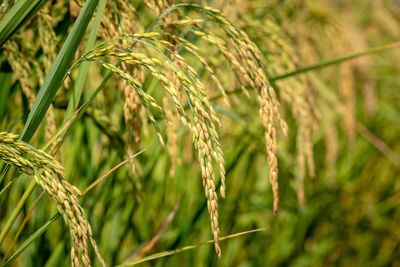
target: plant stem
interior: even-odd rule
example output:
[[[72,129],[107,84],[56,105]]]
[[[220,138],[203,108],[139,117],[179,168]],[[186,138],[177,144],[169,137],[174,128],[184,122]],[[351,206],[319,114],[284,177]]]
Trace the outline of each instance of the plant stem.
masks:
[[[31,182],[19,201],[16,207],[13,211],[10,217],[7,221],[5,225],[0,234],[0,245],[1,245],[5,238],[13,223],[19,214],[28,198],[33,191],[35,187],[36,183],[35,181],[31,181]]]
[[[269,80],[272,82],[283,79],[313,70],[315,70],[319,69],[346,61],[359,57],[373,54],[392,49],[400,47],[400,42],[396,42],[392,43],[376,47],[360,52],[352,54],[346,55],[342,57],[337,58],[319,63],[301,68],[291,72],[281,75],[273,77],[272,76]]]
[[[360,52],[347,55],[337,58],[308,66],[298,69],[297,70],[273,77],[269,77],[269,81],[272,83],[276,81],[284,79],[314,70],[322,69],[331,65],[339,64],[340,63],[353,59],[363,56],[369,55],[389,50],[400,47],[400,41],[376,47]],[[226,95],[231,95],[241,93],[244,91],[240,88],[236,88],[236,89],[226,92]],[[212,101],[216,100],[224,96],[220,93],[210,98],[211,102]],[[254,89],[254,87],[247,87],[248,90]]]

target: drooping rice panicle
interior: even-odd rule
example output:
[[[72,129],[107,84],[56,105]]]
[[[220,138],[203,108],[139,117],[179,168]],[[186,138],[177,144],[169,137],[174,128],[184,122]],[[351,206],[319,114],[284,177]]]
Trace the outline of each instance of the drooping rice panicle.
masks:
[[[92,232],[91,227],[87,219],[84,211],[79,204],[78,199],[80,195],[80,190],[67,182],[64,178],[64,171],[59,162],[43,151],[37,150],[18,140],[19,136],[15,134],[4,132],[0,132],[0,159],[8,163],[18,167],[27,174],[33,177],[38,184],[51,196],[56,203],[58,210],[70,228],[71,237],[74,245],[71,249],[71,261],[73,266],[80,266],[80,261],[86,266],[91,266],[88,243],[90,242],[96,253],[96,255],[102,266],[106,265],[100,253]]]

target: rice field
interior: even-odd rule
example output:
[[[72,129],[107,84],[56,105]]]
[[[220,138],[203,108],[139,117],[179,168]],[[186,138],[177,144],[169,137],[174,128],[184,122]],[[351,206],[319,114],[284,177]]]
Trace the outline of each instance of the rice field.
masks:
[[[400,2],[395,0],[327,1],[230,0],[198,1],[151,0],[139,1],[74,0],[70,1],[22,0],[2,0],[0,7],[0,266],[314,266],[396,266],[400,264],[400,237],[397,222],[400,218],[400,138]]]

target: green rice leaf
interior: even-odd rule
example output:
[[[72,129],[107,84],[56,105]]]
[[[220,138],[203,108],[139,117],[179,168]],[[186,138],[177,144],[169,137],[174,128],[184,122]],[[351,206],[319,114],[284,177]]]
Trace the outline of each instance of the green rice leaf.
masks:
[[[47,0],[20,0],[15,3],[5,14],[3,18],[0,21],[0,47],[23,25],[45,4]]]
[[[76,51],[80,43],[92,16],[98,2],[98,0],[88,0],[83,7],[74,25],[54,63],[39,92],[35,102],[30,112],[21,136],[21,140],[28,142],[35,132],[43,118],[49,106],[57,91],[62,84],[65,78]]]

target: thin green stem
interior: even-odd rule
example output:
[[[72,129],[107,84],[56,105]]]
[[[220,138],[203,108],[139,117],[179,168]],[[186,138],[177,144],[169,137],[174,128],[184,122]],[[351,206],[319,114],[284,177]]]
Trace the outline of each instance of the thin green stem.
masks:
[[[4,193],[9,189],[19,176],[15,176],[14,179],[13,177],[11,181],[10,181],[1,189],[0,194],[0,199]]]
[[[13,223],[19,214],[23,207],[26,201],[35,188],[36,182],[32,181],[28,187],[19,201],[16,207],[13,211],[10,217],[7,221],[5,225],[0,234],[0,245],[1,245],[10,229]]]
[[[269,78],[269,82],[273,82],[284,79],[311,71],[321,69],[333,65],[337,64],[353,59],[363,56],[365,56],[389,50],[400,47],[400,41],[376,47],[360,52],[347,55],[341,57],[326,61],[315,64],[301,68],[291,72]],[[240,88],[236,88],[236,89],[226,92],[227,95],[230,95],[242,93],[244,91]],[[210,98],[211,101],[214,101],[224,96],[220,93]],[[254,89],[254,87],[247,87],[248,90]]]
[[[283,79],[300,74],[314,70],[321,69],[331,65],[333,65],[359,57],[373,54],[392,49],[400,47],[400,42],[395,42],[389,44],[376,47],[360,52],[352,54],[346,55],[342,57],[337,58],[319,63],[301,68],[291,72],[281,75],[273,77],[272,76],[269,80],[272,82]]]
[[[41,227],[32,235],[26,240],[25,241],[21,246],[23,249],[20,249],[15,253],[4,263],[3,267],[10,266],[13,261],[22,253],[27,246],[31,243],[38,237],[55,221],[59,218],[61,214],[59,213],[57,213],[48,221]]]
[[[180,253],[185,251],[192,250],[205,245],[214,243],[214,240],[209,240],[198,244],[192,245],[187,246],[170,251],[166,251],[153,254],[149,256],[147,256],[141,259],[135,260],[129,263],[115,266],[116,267],[123,267],[132,266],[145,262],[176,254]],[[264,231],[267,229],[263,228],[259,228],[259,229],[250,230],[221,237],[218,239],[221,241],[245,235],[256,232]]]

